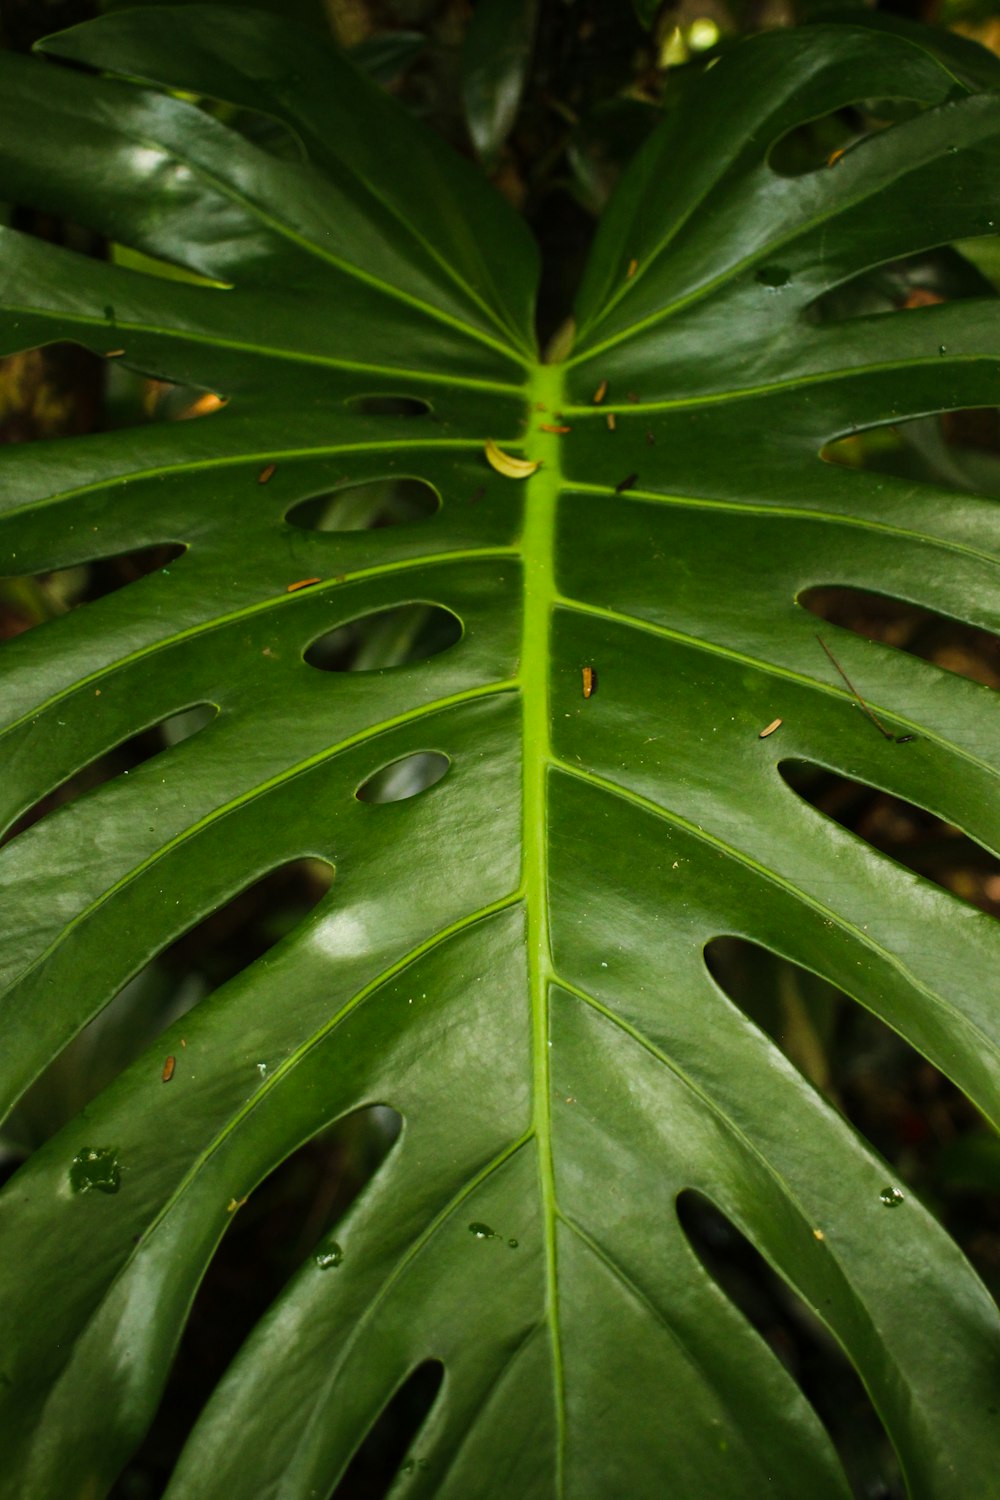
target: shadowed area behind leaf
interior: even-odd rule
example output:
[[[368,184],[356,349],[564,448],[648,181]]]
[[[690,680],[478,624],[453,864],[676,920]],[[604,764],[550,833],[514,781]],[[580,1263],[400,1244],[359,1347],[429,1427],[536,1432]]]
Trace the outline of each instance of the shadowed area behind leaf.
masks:
[[[289,508],[285,518],[291,525],[307,530],[336,533],[409,524],[427,519],[435,514],[440,506],[440,496],[429,483],[416,478],[386,479],[346,485],[299,502]]]
[[[798,602],[821,620],[853,631],[863,638],[885,644],[918,657],[957,675],[992,688],[1000,688],[1000,639],[992,633],[919,605],[884,594],[847,586],[814,586],[800,593]]]
[[[685,1190],[677,1198],[678,1219],[689,1243],[708,1273],[787,1369],[829,1433],[857,1500],[906,1500],[895,1454],[877,1414],[854,1368],[818,1317],[774,1271],[747,1238],[710,1200],[696,1190]]]
[[[443,1380],[444,1369],[439,1361],[427,1360],[411,1372],[404,1382],[395,1392],[361,1442],[329,1500],[385,1500],[398,1477],[427,1469],[428,1460],[418,1455],[419,1434],[435,1402]]]
[[[299,925],[328,892],[334,872],[319,859],[300,859],[286,864],[253,883],[175,941],[140,971],[98,1015],[57,1055],[27,1091],[5,1124],[0,1139],[0,1155],[17,1162],[53,1135],[185,1013],[270,950]],[[165,1082],[164,1087],[179,1087],[180,1075]]]
[[[261,1183],[235,1215],[199,1286],[165,1391],[149,1433],[112,1490],[110,1500],[152,1500],[163,1492],[178,1453],[206,1402],[245,1339],[291,1277],[310,1257],[329,1266],[322,1274],[336,1277],[339,1265],[335,1226],[378,1172],[398,1137],[402,1119],[393,1109],[378,1105],[352,1112],[296,1150]],[[441,1366],[429,1361],[417,1369],[394,1396],[359,1449],[337,1489],[338,1500],[372,1500],[385,1493],[385,1485],[432,1404],[441,1381]]]

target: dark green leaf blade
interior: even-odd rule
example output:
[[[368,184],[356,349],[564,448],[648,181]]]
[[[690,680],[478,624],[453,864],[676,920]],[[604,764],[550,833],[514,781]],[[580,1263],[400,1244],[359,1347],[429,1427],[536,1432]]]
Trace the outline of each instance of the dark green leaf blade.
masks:
[[[425,265],[429,275],[455,287],[520,348],[533,348],[530,293],[535,281],[537,253],[521,222],[471,168],[462,165],[436,137],[416,131],[402,106],[379,91],[334,48],[266,14],[194,5],[117,13],[46,40],[46,51],[133,78],[270,112],[299,134],[310,160],[367,215],[388,215],[392,240],[404,235],[410,262]],[[364,242],[367,253],[378,253],[383,238],[371,233]]]
[[[1,1198],[5,1481],[11,1494],[104,1494],[150,1421],[198,1281],[243,1199],[296,1147],[357,1108],[388,1103],[405,1119],[398,1146],[336,1230],[340,1260],[308,1259],[229,1369],[182,1456],[167,1493],[178,1499],[328,1494],[385,1400],[424,1359],[442,1360],[446,1379],[401,1481],[414,1496],[645,1496],[848,1495],[845,1474],[809,1401],[696,1259],[675,1210],[684,1190],[705,1193],[756,1246],[850,1355],[891,1437],[913,1498],[987,1494],[996,1468],[996,1309],[953,1243],[912,1194],[887,1214],[885,1165],[709,976],[703,951],[714,936],[739,934],[821,976],[882,1018],[1000,1118],[997,925],[814,812],[777,774],[786,757],[828,767],[916,802],[998,851],[996,699],[927,663],[829,631],[838,658],[903,745],[887,743],[852,705],[798,597],[818,583],[876,588],[997,630],[995,501],[823,462],[823,445],[852,428],[998,400],[992,300],[814,324],[804,314],[829,287],[899,254],[972,232],[984,172],[1000,166],[996,100],[961,94],[924,48],[843,28],[759,38],[734,54],[743,92],[732,141],[680,142],[665,123],[620,186],[580,298],[580,341],[564,368],[528,356],[532,258],[499,202],[337,57],[306,56],[271,20],[195,9],[112,17],[53,45],[69,57],[244,104],[262,90],[309,147],[310,165],[292,173],[187,102],[49,69],[53,118],[0,166],[1,190],[121,227],[120,240],[196,266],[231,288],[187,286],[10,240],[3,332],[9,346],[124,326],[135,365],[231,398],[215,416],[12,453],[0,521],[11,570],[38,571],[170,540],[187,550],[163,571],[8,643],[3,652],[7,821],[126,734],[197,702],[219,711],[195,736],[22,831],[3,852],[5,1084],[11,1098],[163,946],[270,869],[307,854],[336,867],[329,897],[273,951],[193,1009],[22,1168]],[[873,97],[899,86],[932,107],[809,178],[783,179],[766,163],[774,139],[864,85]],[[308,653],[327,632],[409,603],[449,612],[462,638],[428,658],[352,672],[317,671]],[[326,533],[296,523],[303,503],[397,475],[430,485],[441,508],[411,525]],[[448,758],[444,779],[405,802],[368,805],[356,793],[382,766],[428,751]],[[60,160],[75,132],[125,175],[78,186]],[[542,465],[520,486],[486,467],[486,438]],[[11,60],[11,108],[43,119],[34,72]],[[109,1193],[81,1181],[89,1151],[107,1166]],[[756,279],[780,246],[790,281]],[[677,192],[655,185],[679,150]],[[439,195],[439,238],[419,189]]]
[[[698,287],[708,288],[726,268],[749,259],[758,245],[780,263],[785,223],[804,229],[811,220],[814,202],[832,195],[848,204],[852,197],[844,176],[850,153],[829,172],[775,181],[767,159],[774,144],[803,121],[859,100],[879,97],[891,84],[892,96],[935,105],[967,94],[944,64],[909,40],[885,38],[875,47],[871,33],[855,27],[816,27],[780,35],[774,32],[726,54],[700,84],[702,127],[694,137],[683,114],[668,116],[638,156],[603,218],[576,307],[579,336],[589,347],[634,324],[639,316],[662,305],[644,275],[664,257],[670,264],[671,301],[683,299]],[[944,151],[951,142],[941,128],[923,126],[935,150]],[[896,148],[895,166],[921,164]],[[981,101],[990,120],[994,119],[992,98]],[[638,271],[629,279],[626,268],[635,258]],[[877,140],[864,145],[866,154],[877,146]]]

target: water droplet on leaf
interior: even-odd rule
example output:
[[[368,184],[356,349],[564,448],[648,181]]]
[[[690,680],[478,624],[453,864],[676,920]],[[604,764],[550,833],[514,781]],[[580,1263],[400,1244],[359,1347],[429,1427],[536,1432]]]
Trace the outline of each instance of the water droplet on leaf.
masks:
[[[343,1259],[343,1251],[337,1242],[331,1242],[325,1249],[316,1252],[314,1259],[317,1266],[322,1270],[338,1267]]]
[[[493,1239],[498,1237],[494,1230],[485,1224],[480,1222],[474,1222],[469,1224],[469,1231],[476,1239]]]
[[[509,1238],[507,1242],[509,1248],[514,1249],[519,1248],[519,1241],[515,1238]]]
[[[70,1186],[75,1194],[94,1189],[109,1194],[117,1193],[122,1182],[116,1147],[83,1147],[74,1158],[69,1169]]]
[[[881,1190],[879,1195],[881,1203],[888,1208],[895,1208],[904,1202],[904,1194],[898,1188],[891,1186],[887,1186]]]
[[[772,290],[782,289],[791,283],[791,275],[788,269],[779,265],[769,265],[760,268],[756,273],[756,280],[764,286]]]

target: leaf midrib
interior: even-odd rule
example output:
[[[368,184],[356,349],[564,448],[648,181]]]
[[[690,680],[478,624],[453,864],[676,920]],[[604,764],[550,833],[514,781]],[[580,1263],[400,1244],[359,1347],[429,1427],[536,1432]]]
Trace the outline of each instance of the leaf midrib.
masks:
[[[556,1425],[555,1477],[557,1497],[564,1494],[565,1404],[558,1292],[557,1212],[552,1141],[549,1008],[553,973],[548,911],[548,836],[547,781],[553,757],[550,728],[550,665],[552,624],[556,602],[555,553],[557,507],[562,484],[559,436],[541,431],[532,416],[524,444],[525,455],[542,465],[525,486],[522,534],[524,597],[520,668],[523,711],[522,776],[523,836],[522,876],[527,922],[527,957],[532,1025],[533,1129],[538,1145],[539,1182],[545,1247],[547,1320],[549,1326]],[[539,364],[533,372],[529,410],[560,411],[563,392],[563,367]]]

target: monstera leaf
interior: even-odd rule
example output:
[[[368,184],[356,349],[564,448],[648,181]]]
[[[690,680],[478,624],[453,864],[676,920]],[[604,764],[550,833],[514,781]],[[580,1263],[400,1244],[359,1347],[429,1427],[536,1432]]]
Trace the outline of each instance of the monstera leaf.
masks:
[[[678,1195],[695,1189],[737,1226],[839,1342],[869,1390],[913,1497],[985,1496],[996,1479],[998,1322],[992,1301],[944,1230],[708,973],[704,948],[718,935],[741,936],[831,982],[890,1025],[996,1118],[1000,937],[993,920],[881,855],[802,800],[779,772],[786,760],[822,766],[925,807],[996,850],[1000,721],[993,694],[927,663],[829,626],[823,637],[883,725],[854,708],[800,598],[813,585],[859,586],[994,630],[998,623],[996,507],[988,498],[825,462],[824,445],[862,428],[1000,401],[1000,317],[987,298],[835,318],[821,294],[895,258],[990,231],[1000,157],[1000,103],[952,58],[946,66],[918,39],[831,25],[750,40],[707,72],[695,113],[663,123],[638,156],[604,217],[559,357],[537,358],[531,324],[537,258],[525,228],[482,178],[333,52],[262,14],[189,8],[123,12],[54,39],[46,50],[77,65],[3,57],[0,192],[192,274],[174,280],[3,231],[3,344],[8,351],[64,339],[225,401],[212,415],[25,447],[5,456],[0,533],[12,576],[171,545],[177,560],[3,647],[4,825],[116,744],[200,705],[198,733],[22,830],[3,850],[3,1090],[8,1105],[165,945],[269,871],[308,855],[335,869],[329,893],[299,928],[164,1033],[20,1169],[3,1195],[2,1494],[33,1498],[104,1495],[151,1420],[195,1290],[236,1210],[278,1163],[330,1124],[369,1104],[399,1112],[401,1136],[361,1197],[288,1284],[219,1383],[174,1470],[169,1497],[327,1497],[380,1410],[420,1364],[439,1361],[444,1381],[391,1492],[430,1497],[846,1497],[845,1473],[810,1403],[698,1259],[678,1220]],[[912,106],[827,166],[782,176],[771,151],[792,130],[849,102],[890,98]],[[375,482],[403,479],[424,499],[407,523],[354,529],[343,518]],[[198,99],[266,113],[297,141],[297,153],[268,154]],[[337,655],[344,628],[405,638],[396,655]],[[389,766],[418,794],[373,802],[357,794]],[[536,469],[520,480],[487,464],[486,443]]]

